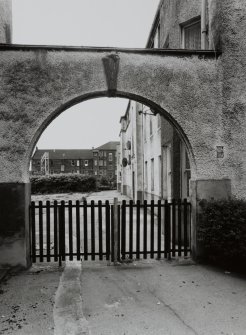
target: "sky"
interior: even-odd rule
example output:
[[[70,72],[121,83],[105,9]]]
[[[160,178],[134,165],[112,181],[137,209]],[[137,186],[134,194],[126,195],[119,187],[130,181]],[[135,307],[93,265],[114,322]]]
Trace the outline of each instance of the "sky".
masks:
[[[160,0],[12,0],[13,16],[13,43],[20,44],[84,46],[143,48],[145,47],[152,23]],[[101,98],[80,103],[65,111],[48,126],[37,143],[38,148],[87,148],[99,146],[106,142],[119,140],[120,125],[119,120],[126,110],[128,100],[115,98]]]

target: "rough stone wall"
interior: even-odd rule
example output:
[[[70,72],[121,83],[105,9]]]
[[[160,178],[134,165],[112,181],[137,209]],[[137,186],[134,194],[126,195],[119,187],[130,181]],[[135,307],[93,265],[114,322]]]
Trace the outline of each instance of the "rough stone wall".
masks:
[[[191,163],[192,179],[232,178],[233,190],[237,195],[243,195],[245,191],[246,179],[246,170],[243,144],[246,140],[244,113],[244,66],[245,60],[241,51],[237,48],[236,52],[230,48],[219,60],[209,59],[200,59],[196,56],[190,57],[181,57],[165,55],[147,55],[135,53],[119,52],[120,64],[118,79],[117,95],[129,98],[143,99],[143,103],[153,103],[167,111],[164,115],[168,118],[177,129],[181,138],[187,143]],[[28,182],[28,160],[35,144],[44,129],[66,106],[70,106],[68,102],[74,99],[74,103],[92,94],[99,96],[107,95],[107,85],[102,60],[108,52],[51,51],[41,50],[9,50],[1,51],[2,55],[0,62],[0,131],[1,141],[0,170],[1,182]],[[225,149],[225,157],[219,160],[216,155],[216,147],[222,145]],[[222,80],[224,81],[223,88],[224,103],[222,115]],[[234,86],[239,80],[240,84],[237,92]],[[227,67],[222,64],[223,60],[227,62]],[[228,65],[235,67],[235,73]]]
[[[163,0],[160,9],[160,28],[161,26],[160,43],[161,47],[165,47],[165,44],[168,38],[169,44],[169,48],[177,49],[182,48],[181,37],[181,25],[190,20],[197,17],[201,16],[201,0]],[[218,5],[222,1],[214,0],[207,0],[206,18],[208,30],[208,49],[216,50],[220,49],[220,26],[218,18]]]
[[[11,43],[12,39],[12,4],[11,0],[0,0],[0,43]]]
[[[181,49],[181,35],[180,24],[181,24],[191,19],[200,15],[201,13],[201,0],[163,0],[162,7],[161,5],[160,12],[161,41],[160,44],[162,48],[169,34],[169,47],[175,49]]]
[[[103,56],[96,53],[62,52],[48,52],[43,51],[8,51],[2,52],[1,65],[0,69],[1,73],[0,92],[1,99],[0,110],[1,157],[2,181],[28,181],[28,175],[26,171],[27,157],[34,142],[52,119],[58,115],[57,110],[71,100],[90,93],[106,94],[107,88],[101,60]],[[217,66],[215,60],[201,60],[196,57],[192,58],[187,58],[135,55],[122,53],[118,83],[118,90],[122,92],[129,92],[146,98],[157,103],[168,111],[176,122],[181,125],[192,146],[195,155],[199,155],[201,147],[213,147],[215,139],[214,134],[220,126],[218,122],[220,113]],[[204,169],[204,160],[209,161],[203,151],[201,162],[197,161],[197,168],[200,174],[207,173],[207,169]],[[16,162],[19,162],[20,169],[16,170]],[[221,175],[221,168],[217,173]],[[212,117],[217,113],[217,118]],[[214,170],[216,171],[216,161]]]
[[[246,2],[243,0],[224,0],[218,2],[219,15],[218,16],[221,29],[221,47],[223,52],[221,62],[223,84],[222,91],[223,102],[222,115],[222,132],[220,133],[222,146],[224,143],[225,153],[224,163],[228,166],[229,175],[233,180],[232,185],[233,193],[237,195],[242,195],[246,198],[246,191],[245,187],[246,179],[245,171],[246,167],[245,132],[246,128],[246,58],[246,41],[245,37],[246,33]]]

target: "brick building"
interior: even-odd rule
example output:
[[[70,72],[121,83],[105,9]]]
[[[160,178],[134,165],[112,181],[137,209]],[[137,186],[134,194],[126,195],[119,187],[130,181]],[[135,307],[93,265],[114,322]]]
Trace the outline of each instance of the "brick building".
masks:
[[[48,174],[71,173],[77,173],[87,175],[93,175],[93,159],[92,150],[88,149],[36,149],[36,150],[32,158],[32,174]]]
[[[102,176],[106,177],[110,179],[116,179],[117,171],[117,147],[119,144],[119,142],[113,141],[111,141],[93,150],[94,170],[94,175],[98,176]]]
[[[116,178],[116,150],[119,143],[111,141],[95,149],[43,149],[41,150],[37,148],[32,158],[31,165],[31,172],[33,175],[44,174],[77,173],[87,175],[103,176],[112,179]]]

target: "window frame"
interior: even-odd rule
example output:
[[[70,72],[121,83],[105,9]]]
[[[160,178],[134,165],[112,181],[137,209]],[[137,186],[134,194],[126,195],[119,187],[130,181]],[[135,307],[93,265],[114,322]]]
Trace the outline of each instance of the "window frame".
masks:
[[[199,23],[201,29],[201,17],[199,16],[197,16],[193,18],[192,19],[185,22],[181,24],[180,23],[181,37],[181,48],[184,49],[185,49],[185,29],[190,28],[190,27],[198,24]],[[201,33],[200,36],[200,48],[198,49],[186,49],[189,50],[201,50]]]

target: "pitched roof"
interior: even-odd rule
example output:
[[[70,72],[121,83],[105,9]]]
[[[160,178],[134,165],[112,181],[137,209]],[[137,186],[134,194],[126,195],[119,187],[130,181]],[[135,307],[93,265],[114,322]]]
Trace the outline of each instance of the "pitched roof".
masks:
[[[115,150],[117,149],[117,145],[121,143],[118,141],[111,141],[109,142],[108,142],[103,145],[96,148],[94,149],[97,150]]]
[[[91,149],[36,149],[36,150],[32,158],[33,159],[41,159],[41,158],[45,152],[49,152],[49,159],[92,159],[93,157],[93,153]]]

